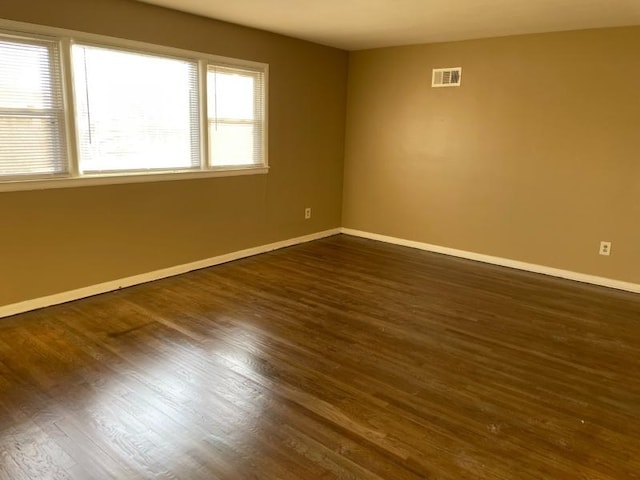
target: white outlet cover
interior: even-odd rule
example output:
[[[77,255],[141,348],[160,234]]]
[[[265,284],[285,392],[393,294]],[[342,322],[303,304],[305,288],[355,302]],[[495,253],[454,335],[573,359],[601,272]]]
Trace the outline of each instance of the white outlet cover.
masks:
[[[612,244],[611,242],[601,241],[600,246],[599,254],[605,256],[610,256],[611,252]]]

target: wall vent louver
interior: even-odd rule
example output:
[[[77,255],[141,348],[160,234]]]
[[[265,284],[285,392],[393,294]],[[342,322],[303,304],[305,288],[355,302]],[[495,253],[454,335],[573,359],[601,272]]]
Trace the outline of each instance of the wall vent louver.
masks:
[[[457,87],[461,85],[461,81],[462,67],[457,67],[455,68],[445,68],[433,69],[432,83],[432,87]]]

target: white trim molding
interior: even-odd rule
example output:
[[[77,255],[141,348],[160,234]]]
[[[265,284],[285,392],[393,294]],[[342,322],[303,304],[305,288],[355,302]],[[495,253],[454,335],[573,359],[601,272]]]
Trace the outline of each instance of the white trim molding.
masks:
[[[174,276],[252,256],[332,236],[342,233],[340,227],[307,235],[213,257],[185,264],[119,279],[47,296],[7,305],[0,307],[0,318],[6,317],[46,307],[64,303],[136,285]]]
[[[53,189],[62,188],[139,183],[171,181],[218,177],[240,176],[264,174],[268,173],[269,167],[243,167],[237,168],[213,169],[193,171],[164,171],[135,174],[126,173],[120,174],[87,175],[75,177],[66,177],[12,181],[0,181],[0,192]]]
[[[633,283],[587,274],[565,270],[499,257],[482,254],[435,245],[394,237],[363,231],[347,228],[342,228],[340,233],[368,239],[422,250],[491,264],[560,278],[636,293],[640,293],[640,284]]]
[[[481,262],[600,286],[636,293],[640,293],[640,284],[636,284],[607,278],[497,257],[394,237],[346,228],[336,228],[307,235],[217,256],[189,263],[72,290],[8,305],[0,306],[0,318],[6,317],[113,291],[132,286],[170,277],[256,255],[336,235],[340,233],[363,238]]]

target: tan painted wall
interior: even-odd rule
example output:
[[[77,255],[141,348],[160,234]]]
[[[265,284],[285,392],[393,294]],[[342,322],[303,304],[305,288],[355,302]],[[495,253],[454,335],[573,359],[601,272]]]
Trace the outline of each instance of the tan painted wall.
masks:
[[[285,37],[124,0],[1,0],[0,18],[48,25],[270,63],[270,173],[266,175],[9,193],[0,193],[0,306],[193,261],[340,226],[344,140],[344,119],[348,55],[344,52]],[[313,218],[305,222],[303,209],[308,206],[313,207]]]
[[[343,223],[345,227],[632,282],[640,284],[640,27],[631,27],[371,50],[353,53],[350,58],[347,121]],[[430,88],[432,68],[463,66],[462,87],[434,89]],[[597,255],[601,239],[614,242],[611,258]]]

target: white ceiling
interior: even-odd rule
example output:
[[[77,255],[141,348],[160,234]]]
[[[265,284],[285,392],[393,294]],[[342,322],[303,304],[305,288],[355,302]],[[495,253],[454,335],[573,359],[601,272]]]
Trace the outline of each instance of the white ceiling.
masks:
[[[629,25],[640,25],[640,0],[143,0],[145,2],[283,34],[349,50],[470,39],[519,34]]]

